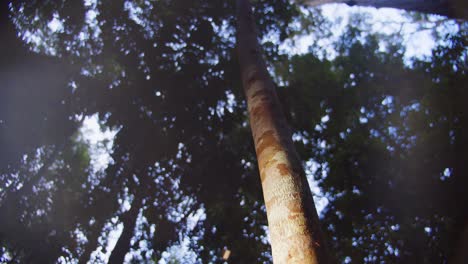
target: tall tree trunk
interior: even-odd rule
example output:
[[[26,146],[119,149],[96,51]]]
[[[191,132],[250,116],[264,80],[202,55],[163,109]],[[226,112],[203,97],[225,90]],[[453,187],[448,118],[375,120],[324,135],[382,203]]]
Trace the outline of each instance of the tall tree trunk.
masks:
[[[468,1],[464,0],[297,0],[297,2],[305,4],[309,6],[318,6],[323,4],[338,3],[342,3],[351,5],[365,6],[379,8],[383,8],[383,7],[400,9],[408,11],[416,11],[418,12],[436,14],[446,16],[452,18],[468,19]]]
[[[143,198],[142,196],[137,194],[134,201],[131,206],[130,210],[125,213],[122,218],[123,226],[123,230],[109,258],[109,262],[107,263],[118,264],[123,263],[126,255],[129,252],[131,239],[133,236],[136,225],[136,221],[138,217],[140,209],[142,204]]]
[[[275,90],[275,85],[269,75],[258,43],[256,28],[251,9],[250,1],[246,0],[237,0],[237,20],[238,24],[237,35],[238,54],[244,91],[247,99],[250,123],[256,150],[269,226],[273,260],[276,263],[327,263],[328,259],[325,242],[320,229],[318,218],[311,192],[300,161],[292,142],[291,133],[280,106]]]

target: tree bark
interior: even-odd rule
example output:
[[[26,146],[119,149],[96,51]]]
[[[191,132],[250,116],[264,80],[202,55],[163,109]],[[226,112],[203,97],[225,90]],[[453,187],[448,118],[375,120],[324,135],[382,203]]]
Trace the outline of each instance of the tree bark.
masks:
[[[354,6],[352,5],[380,8],[386,7],[387,8],[394,8],[409,11],[413,11],[425,13],[436,14],[458,19],[468,19],[468,1],[464,0],[298,0],[299,3],[315,7],[323,4],[338,3],[342,3]]]
[[[131,239],[133,236],[136,225],[136,220],[137,220],[142,203],[143,197],[139,195],[136,195],[134,200],[129,211],[125,212],[122,218],[123,226],[123,230],[109,258],[109,262],[107,263],[118,264],[123,263],[126,255],[129,252]]]
[[[291,133],[280,106],[275,90],[275,85],[269,75],[258,43],[255,23],[252,15],[250,2],[246,0],[237,0],[237,20],[238,24],[237,35],[238,54],[244,91],[247,99],[249,116],[258,162],[270,233],[273,261],[277,263],[328,263],[328,256],[324,239],[319,226],[319,222],[312,195],[299,158],[292,142]]]

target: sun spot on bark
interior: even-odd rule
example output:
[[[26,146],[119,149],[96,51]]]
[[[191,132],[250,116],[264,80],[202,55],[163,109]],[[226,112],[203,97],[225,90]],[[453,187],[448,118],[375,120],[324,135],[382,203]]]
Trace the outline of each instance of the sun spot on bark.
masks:
[[[290,170],[286,164],[282,163],[276,166],[278,170],[282,176],[288,175],[290,174]]]

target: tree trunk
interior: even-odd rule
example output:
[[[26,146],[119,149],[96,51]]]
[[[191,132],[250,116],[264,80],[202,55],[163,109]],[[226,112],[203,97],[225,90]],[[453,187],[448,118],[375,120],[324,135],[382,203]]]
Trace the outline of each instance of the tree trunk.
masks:
[[[299,158],[294,148],[291,137],[291,133],[280,106],[275,90],[275,85],[268,73],[257,39],[256,27],[251,10],[251,6],[248,0],[237,0],[238,21],[237,42],[242,81],[247,101],[251,128],[255,145],[267,214],[272,250],[273,262],[278,263],[328,263],[326,244],[321,233],[317,214],[310,189]]]
[[[408,11],[414,11],[442,15],[451,18],[468,19],[468,1],[464,0],[298,0],[297,2],[305,4],[309,6],[318,6],[323,4],[338,3],[342,3],[350,5],[365,6],[369,7],[382,8],[384,7],[400,9]]]
[[[134,200],[129,211],[124,213],[122,218],[123,226],[123,230],[109,258],[109,262],[107,263],[118,264],[123,263],[126,255],[129,252],[131,239],[133,236],[136,225],[136,220],[137,220],[142,203],[143,197],[139,195],[136,195]]]

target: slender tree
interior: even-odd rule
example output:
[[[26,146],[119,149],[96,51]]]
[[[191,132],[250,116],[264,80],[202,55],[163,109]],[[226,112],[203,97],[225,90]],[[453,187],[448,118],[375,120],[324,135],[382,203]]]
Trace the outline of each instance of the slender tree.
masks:
[[[131,242],[132,237],[133,237],[137,219],[143,202],[143,196],[139,195],[135,197],[135,198],[129,211],[125,212],[122,218],[123,226],[123,230],[109,258],[109,263],[123,263],[125,259],[126,253],[130,252]]]
[[[275,85],[268,73],[257,39],[256,28],[251,9],[250,1],[246,0],[237,0],[237,15],[238,27],[237,31],[238,51],[242,81],[247,102],[250,121],[257,157],[266,208],[271,240],[273,260],[277,263],[327,263],[326,245],[319,226],[319,222],[312,195],[299,158],[294,148],[289,127],[283,114],[275,90]]]

